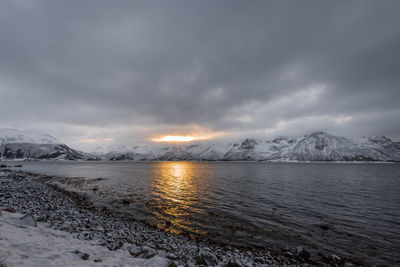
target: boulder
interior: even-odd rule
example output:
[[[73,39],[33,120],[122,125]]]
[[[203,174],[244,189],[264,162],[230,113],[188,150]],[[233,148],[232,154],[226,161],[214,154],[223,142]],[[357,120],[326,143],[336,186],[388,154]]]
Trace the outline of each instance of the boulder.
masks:
[[[223,265],[225,267],[240,267],[242,266],[240,262],[237,259],[231,258],[228,262]]]
[[[342,259],[338,256],[333,254],[329,256],[328,259],[330,263],[337,263],[341,261]]]
[[[303,258],[304,260],[308,260],[311,256],[311,255],[307,250],[300,246],[296,248],[296,255],[299,257]]]
[[[118,250],[119,249],[123,246],[123,242],[116,240],[118,241],[109,241],[107,245],[107,248],[112,251]]]
[[[157,251],[154,249],[147,246],[144,246],[140,252],[139,256],[143,258],[148,259],[154,257],[156,254],[157,256]]]
[[[32,214],[28,214],[24,215],[24,216],[20,218],[21,222],[22,225],[27,226],[37,227],[37,224],[35,219]]]
[[[81,259],[84,260],[88,260],[89,258],[89,254],[85,253],[84,252],[81,256]]]
[[[196,258],[196,263],[200,265],[215,266],[218,262],[218,260],[216,256],[212,253],[208,251],[204,251],[204,250],[199,253],[199,254]]]
[[[133,256],[136,257],[141,253],[141,251],[136,245],[130,244],[129,247],[127,247],[128,252]]]

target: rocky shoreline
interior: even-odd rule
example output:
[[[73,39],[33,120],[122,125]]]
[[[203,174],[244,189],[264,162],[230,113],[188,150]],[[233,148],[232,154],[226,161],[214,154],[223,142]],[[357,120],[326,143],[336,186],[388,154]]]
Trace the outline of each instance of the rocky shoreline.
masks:
[[[170,234],[140,222],[113,214],[103,207],[96,207],[80,195],[65,191],[54,185],[54,177],[41,175],[3,168],[0,172],[0,208],[9,212],[17,212],[23,214],[31,214],[36,221],[43,224],[52,229],[59,230],[73,234],[77,239],[94,241],[98,245],[104,246],[111,251],[126,250],[134,258],[150,259],[156,256],[166,259],[167,266],[285,266],[360,266],[364,263],[341,258],[335,255],[312,255],[305,249],[301,247],[293,248],[285,248],[274,251],[259,249],[246,249],[223,245],[204,240],[192,239],[186,236]],[[79,251],[87,260],[95,261],[84,251]]]

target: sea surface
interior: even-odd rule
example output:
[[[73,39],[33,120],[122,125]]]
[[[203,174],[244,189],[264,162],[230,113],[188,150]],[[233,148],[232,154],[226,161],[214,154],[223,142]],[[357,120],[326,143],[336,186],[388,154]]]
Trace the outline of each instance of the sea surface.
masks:
[[[304,246],[313,251],[360,259],[370,263],[393,265],[400,265],[400,164],[340,163],[269,163],[247,162],[22,162],[24,170],[44,174],[75,178],[64,180],[68,187],[85,192],[98,204],[105,205],[117,212],[123,213],[137,220],[141,220],[170,232],[198,236],[233,245],[278,249],[288,246]]]

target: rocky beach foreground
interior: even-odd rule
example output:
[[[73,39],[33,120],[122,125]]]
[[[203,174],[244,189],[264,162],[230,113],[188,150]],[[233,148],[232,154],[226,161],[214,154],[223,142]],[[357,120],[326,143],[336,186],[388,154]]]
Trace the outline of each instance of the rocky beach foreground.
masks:
[[[292,248],[288,247],[271,250],[259,248],[246,248],[234,247],[199,239],[195,239],[182,235],[174,235],[137,221],[121,216],[112,213],[103,207],[95,206],[83,196],[60,189],[55,182],[58,178],[19,171],[13,169],[1,168],[0,173],[0,207],[2,211],[0,218],[0,266],[58,266],[62,265],[75,266],[234,266],[352,266],[364,265],[360,262],[343,259],[335,255],[311,255],[306,248],[300,247]]]

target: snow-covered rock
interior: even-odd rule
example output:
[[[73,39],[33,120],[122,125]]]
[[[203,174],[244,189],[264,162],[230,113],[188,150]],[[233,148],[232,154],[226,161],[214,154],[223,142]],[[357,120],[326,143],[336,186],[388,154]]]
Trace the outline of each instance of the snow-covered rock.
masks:
[[[358,139],[352,139],[336,136],[322,132],[316,132],[308,135],[292,137],[280,137],[273,140],[264,140],[249,138],[236,142],[226,143],[200,142],[196,142],[189,144],[177,144],[173,145],[167,144],[145,145],[129,147],[125,146],[121,150],[117,149],[113,149],[109,152],[96,153],[104,159],[113,160],[132,160],[137,161],[160,160],[202,160],[213,161],[217,160],[232,161],[243,161],[247,160],[262,161],[369,161],[400,162],[400,144],[382,136],[374,137],[365,137]]]
[[[55,138],[47,134],[34,133],[10,128],[0,128],[0,159],[51,159],[80,160],[93,160],[98,158],[90,154],[82,152],[72,149]]]

